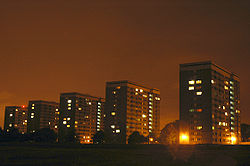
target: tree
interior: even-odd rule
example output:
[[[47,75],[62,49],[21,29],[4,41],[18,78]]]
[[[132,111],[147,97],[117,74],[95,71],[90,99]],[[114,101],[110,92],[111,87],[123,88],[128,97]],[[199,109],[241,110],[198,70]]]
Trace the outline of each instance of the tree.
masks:
[[[103,131],[98,131],[98,133],[97,131],[93,137],[93,144],[104,144],[105,142],[105,135]]]
[[[139,135],[141,134],[137,131],[134,132],[129,136],[128,141],[129,144],[139,144],[147,142],[147,138],[142,135]]]
[[[161,130],[161,131],[160,135],[159,140],[161,144],[177,144],[178,142],[178,128],[177,121],[169,123]]]
[[[52,129],[48,128],[43,128],[39,130],[34,133],[33,136],[34,141],[39,142],[56,142],[57,136],[56,134]]]

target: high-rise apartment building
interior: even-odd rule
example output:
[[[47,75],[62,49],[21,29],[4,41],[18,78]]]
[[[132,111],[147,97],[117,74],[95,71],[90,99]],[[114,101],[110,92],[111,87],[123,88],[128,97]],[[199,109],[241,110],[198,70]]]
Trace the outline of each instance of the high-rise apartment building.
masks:
[[[241,138],[240,127],[240,81],[238,76],[231,72],[209,61],[207,62],[202,62],[182,64],[180,66],[180,120],[184,121],[189,127],[189,143],[194,144],[234,144],[240,142]]]
[[[23,134],[27,132],[27,107],[25,106],[9,106],[5,107],[5,115],[4,130],[8,132],[12,129],[14,128],[18,129],[19,133],[21,133]]]
[[[55,102],[45,101],[40,100],[37,100],[33,101],[29,101],[28,108],[28,132],[31,133],[43,128],[48,128],[53,129],[56,133],[58,129],[59,113],[59,104]]]
[[[153,88],[151,88],[128,81],[116,81],[112,82],[106,82],[106,99],[105,110],[104,129],[107,134],[110,135],[110,143],[120,143],[124,144],[128,142],[128,138],[134,131],[138,131],[141,134],[146,137],[150,135],[158,136],[160,131],[160,90]]]
[[[60,96],[60,106],[59,139],[60,142],[67,142],[73,134],[77,139],[80,143],[88,144],[93,142],[92,138],[97,131],[103,130],[103,120],[104,98],[96,97],[84,94],[76,93],[62,93]]]

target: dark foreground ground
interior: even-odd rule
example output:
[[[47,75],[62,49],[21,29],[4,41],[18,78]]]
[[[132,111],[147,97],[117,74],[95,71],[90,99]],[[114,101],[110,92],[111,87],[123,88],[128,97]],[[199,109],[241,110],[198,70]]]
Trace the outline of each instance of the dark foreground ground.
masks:
[[[93,145],[60,145],[54,144],[50,145],[46,144],[31,144],[9,143],[7,144],[0,144],[0,165],[3,166],[58,166],[177,166],[186,165],[209,166],[214,166],[218,165],[225,166],[250,166],[250,146],[228,146],[212,145],[180,146],[147,145],[99,145],[101,146]]]

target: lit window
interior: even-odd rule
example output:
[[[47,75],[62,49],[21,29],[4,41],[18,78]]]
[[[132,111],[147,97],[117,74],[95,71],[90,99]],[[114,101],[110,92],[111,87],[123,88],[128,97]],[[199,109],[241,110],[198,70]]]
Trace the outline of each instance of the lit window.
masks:
[[[225,110],[225,106],[222,106],[223,110]]]
[[[144,114],[141,116],[144,118],[148,117]]]
[[[137,92],[138,90],[136,87],[135,91]]]
[[[196,92],[197,95],[202,95],[202,92]]]
[[[75,121],[75,124],[78,124],[78,121]]]
[[[116,91],[113,91],[113,94],[116,94]]]
[[[147,95],[143,95],[143,97],[147,98]]]
[[[55,110],[58,111],[58,109]]]
[[[154,95],[150,94],[148,95],[151,97]]]
[[[219,126],[221,126],[221,122],[219,122]]]
[[[22,113],[25,114],[25,112]]]
[[[120,89],[122,87],[119,86],[117,87],[116,88],[116,89]]]
[[[197,112],[202,112],[202,109],[196,109]]]
[[[223,89],[228,90],[228,87],[226,86],[223,87],[225,88]]]
[[[90,102],[87,104],[91,105],[93,103]]]
[[[98,105],[101,105],[100,101],[99,103],[98,101]]]
[[[233,115],[234,115],[234,112],[229,112]]]
[[[225,115],[228,116],[228,114],[229,113],[225,112]]]
[[[202,126],[197,126],[197,129],[200,130],[202,129]]]
[[[214,130],[214,126],[212,126],[212,130]]]
[[[32,104],[32,106],[35,106],[35,104]]]
[[[149,122],[150,125],[152,125],[152,122]]]
[[[58,128],[56,125],[55,128]]]
[[[231,119],[234,119],[234,117],[231,117]]]
[[[97,129],[97,131],[100,131],[100,129]]]
[[[152,114],[149,114],[150,117],[152,117]]]
[[[27,122],[27,120],[24,121]]]
[[[63,124],[67,124],[67,122],[65,121],[63,121]]]
[[[70,102],[68,105],[69,106],[71,106]]]
[[[71,103],[72,103],[72,100],[69,100],[66,102]]]
[[[189,84],[194,85],[195,83],[195,81],[194,80],[190,80],[189,83]]]
[[[18,111],[18,109],[15,110]]]
[[[11,117],[14,115],[12,114],[8,115]]]
[[[216,82],[213,80],[211,80],[211,83],[214,84]]]
[[[189,112],[194,112],[194,109],[189,109]]]
[[[150,129],[152,129],[152,126],[149,126]]]
[[[202,80],[196,80],[196,84],[201,84],[202,82]]]
[[[137,91],[135,94],[136,95],[138,95]]]
[[[111,116],[112,114],[113,116],[117,114],[115,112],[111,112]]]
[[[68,110],[71,110],[71,107],[68,107]]]
[[[143,92],[143,89],[140,89],[140,92]]]
[[[31,108],[34,109],[34,107]]]
[[[71,125],[67,125],[67,128],[71,127],[69,126]]]
[[[12,124],[9,124],[9,127],[12,127]]]
[[[34,115],[34,113],[31,113],[31,115]]]
[[[152,118],[149,118],[150,121],[152,121]]]
[[[194,86],[190,86],[189,89],[190,90],[194,90]]]
[[[31,119],[35,118],[33,117],[35,116],[31,116]]]
[[[111,125],[111,128],[115,128],[115,125]]]
[[[117,128],[116,133],[120,133],[120,129],[118,129]]]
[[[82,110],[82,108],[78,108],[78,110]]]
[[[68,117],[67,119],[69,122],[70,118],[70,117]]]

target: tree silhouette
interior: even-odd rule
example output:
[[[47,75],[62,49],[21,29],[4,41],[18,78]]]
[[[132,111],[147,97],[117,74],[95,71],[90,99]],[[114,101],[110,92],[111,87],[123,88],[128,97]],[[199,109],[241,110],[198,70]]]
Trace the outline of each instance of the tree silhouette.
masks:
[[[105,142],[105,135],[103,131],[98,131],[98,133],[97,131],[93,137],[93,144],[104,144]]]
[[[159,139],[160,143],[163,144],[177,144],[178,140],[178,128],[176,120],[175,122],[168,123],[161,131],[161,133]]]
[[[43,128],[39,130],[34,133],[33,134],[33,138],[35,142],[56,142],[57,136],[56,134],[52,129],[48,128]]]
[[[147,138],[142,135],[139,135],[141,134],[137,131],[134,132],[129,136],[128,141],[129,144],[139,144],[147,142]]]

